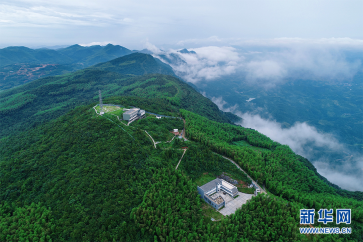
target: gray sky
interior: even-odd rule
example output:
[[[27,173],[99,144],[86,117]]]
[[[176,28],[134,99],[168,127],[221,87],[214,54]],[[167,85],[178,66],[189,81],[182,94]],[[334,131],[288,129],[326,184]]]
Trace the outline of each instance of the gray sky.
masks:
[[[146,43],[150,42],[157,46],[174,48],[191,47],[198,47],[208,45],[227,45],[258,42],[282,40],[286,42],[300,40],[318,41],[326,39],[330,41],[343,40],[350,42],[360,42],[363,38],[363,0],[322,0],[282,1],[260,0],[252,1],[238,0],[212,1],[214,0],[182,1],[159,0],[153,1],[136,1],[104,0],[100,1],[80,0],[64,0],[60,1],[38,0],[2,0],[0,4],[0,47],[12,45],[23,45],[31,47],[45,45],[89,44],[94,42],[103,44],[108,43],[119,44],[131,49],[139,49],[144,48]]]

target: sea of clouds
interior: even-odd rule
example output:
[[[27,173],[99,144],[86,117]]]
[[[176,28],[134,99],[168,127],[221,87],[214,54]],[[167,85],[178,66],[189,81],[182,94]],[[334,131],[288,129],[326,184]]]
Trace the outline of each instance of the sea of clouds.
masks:
[[[171,65],[178,76],[189,82],[196,84],[201,81],[211,81],[222,82],[223,78],[231,75],[240,76],[248,83],[266,88],[273,88],[288,81],[298,79],[307,79],[319,81],[340,81],[349,82],[362,66],[362,58],[351,58],[350,53],[354,53],[355,50],[362,51],[362,45],[354,46],[346,45],[338,46],[325,41],[324,43],[306,44],[292,44],[260,46],[256,47],[247,46],[207,46],[187,49],[195,53],[187,52],[181,54],[180,50],[172,49],[164,51],[147,42],[147,48],[153,52],[154,56]],[[251,113],[244,113],[240,111],[238,105],[225,102],[222,97],[213,97],[204,92],[203,95],[209,97],[221,110],[231,112],[242,118],[240,125],[255,129],[282,144],[287,144],[294,152],[307,158],[314,164],[319,173],[335,184],[345,189],[363,191],[363,156],[352,152],[332,134],[322,132],[307,123],[296,123],[286,129],[271,116],[267,119],[261,117],[258,111]],[[343,154],[344,158],[341,163],[332,163],[322,150]]]
[[[218,81],[221,77],[233,74],[238,74],[250,83],[257,84],[268,88],[295,78],[325,81],[350,81],[362,66],[362,58],[353,60],[346,56],[347,50],[350,54],[353,48],[336,48],[335,46],[323,47],[320,45],[295,45],[260,47],[252,47],[246,48],[226,46],[209,46],[187,49],[196,53],[182,53],[175,49],[170,49],[164,52],[148,42],[146,47],[153,52],[155,56],[172,66],[176,73],[178,75],[187,81],[195,84],[200,81]],[[175,60],[175,55],[180,61],[170,61],[165,58],[160,58],[160,54]]]

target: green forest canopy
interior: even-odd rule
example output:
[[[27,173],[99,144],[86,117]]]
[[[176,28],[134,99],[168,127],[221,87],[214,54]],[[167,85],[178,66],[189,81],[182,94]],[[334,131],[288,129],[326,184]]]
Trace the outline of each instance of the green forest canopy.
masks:
[[[179,111],[185,119],[188,138],[195,140],[190,143],[185,162],[175,172],[175,165],[181,156],[182,150],[156,149],[141,127],[130,127],[117,123],[117,119],[109,119],[95,114],[93,104],[79,107],[60,117],[23,133],[1,140],[0,147],[0,209],[2,221],[0,231],[0,239],[28,239],[32,241],[71,241],[93,240],[100,241],[277,241],[306,241],[310,238],[299,233],[299,208],[352,208],[352,235],[318,235],[313,237],[320,241],[362,241],[362,193],[347,192],[330,185],[287,147],[274,142],[256,131],[228,124],[219,123],[185,110]],[[217,173],[229,169],[227,163],[219,168],[212,167],[207,161],[216,162],[212,151],[232,158],[260,183],[265,183],[269,194],[254,198],[234,214],[218,222],[213,222],[203,216],[201,209],[202,201],[197,193],[194,179],[201,175],[203,170]],[[126,97],[116,97],[126,106],[134,102],[144,103],[147,111],[147,99],[134,97],[127,103]],[[232,144],[242,139],[252,146],[264,149],[260,150]],[[38,221],[36,230],[27,225],[27,220],[32,224]],[[192,166],[200,167],[196,174]],[[315,223],[317,227],[323,225]]]

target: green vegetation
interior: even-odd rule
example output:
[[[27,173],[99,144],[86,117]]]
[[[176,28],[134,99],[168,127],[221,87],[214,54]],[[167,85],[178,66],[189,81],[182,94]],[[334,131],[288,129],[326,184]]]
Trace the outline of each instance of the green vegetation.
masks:
[[[177,129],[180,131],[183,129],[184,125],[183,121],[181,119],[177,118],[163,118],[157,119],[155,116],[151,115],[143,119],[132,122],[130,125],[134,127],[140,128],[145,130],[152,136],[155,141],[168,141],[172,139],[175,135],[170,132],[174,130],[172,129]]]
[[[14,203],[10,205],[6,201],[4,204],[0,204],[0,240],[3,241],[51,241],[55,228],[54,220],[50,210],[43,206],[39,203],[37,204],[33,203],[28,206],[21,207],[17,207]]]
[[[103,103],[118,104],[123,105],[123,102],[116,103],[117,99],[123,101],[122,96],[140,97],[129,104],[156,113],[177,116],[180,107],[197,113],[214,120],[222,122],[231,122],[218,108],[213,102],[203,96],[186,83],[172,76],[157,74],[152,74],[141,76],[134,75],[152,72],[169,73],[169,69],[160,64],[149,55],[141,54],[132,54],[101,64],[96,67],[82,70],[69,74],[43,78],[6,91],[0,92],[0,111],[2,127],[0,131],[0,138],[23,131],[60,116],[79,105],[94,103],[98,100],[98,90],[102,90],[102,95],[105,99]],[[130,69],[119,69],[116,64],[132,60],[136,60]],[[107,99],[115,95],[119,98]]]
[[[222,214],[212,207],[206,202],[203,199],[202,204],[202,214],[211,221],[212,218],[218,221],[219,220],[221,220],[225,218]]]
[[[298,215],[300,211],[298,206],[286,205],[286,201],[282,199],[274,198],[262,194],[252,198],[249,203],[248,203],[240,209],[236,211],[236,213],[232,215],[229,222],[234,226],[231,227],[238,227],[236,235],[240,239],[247,239],[250,241],[296,241],[303,240],[303,235],[300,234],[298,229],[299,223],[299,219]],[[288,228],[287,231],[280,228]],[[332,240],[323,240],[327,242]]]
[[[171,67],[163,63],[159,60],[154,58],[148,54],[138,53],[134,53],[118,58],[114,59],[110,61],[98,64],[92,67],[104,71],[116,72],[121,74],[136,75],[143,75],[151,73],[158,73],[168,75],[175,75]]]
[[[5,66],[0,68],[0,90],[4,90],[9,89],[40,78],[55,75],[60,75],[75,71],[84,68],[84,66],[80,64],[69,64],[65,65],[55,64],[25,64],[14,64]]]
[[[262,88],[258,85],[252,85],[247,80],[242,80],[238,76],[224,77],[222,81],[203,83],[205,82],[198,82],[198,88],[212,96],[221,96],[231,106],[237,104],[243,112],[254,112],[259,108],[263,108],[264,112],[258,113],[264,118],[268,119],[270,115],[285,128],[289,128],[297,122],[304,122],[326,133],[334,133],[338,137],[339,141],[348,145],[350,149],[363,153],[363,138],[361,130],[363,130],[363,101],[362,97],[363,89],[363,72],[359,71],[351,80],[331,82],[327,81],[299,80],[290,80],[284,83],[279,84],[276,88]],[[333,152],[330,156],[332,161],[336,159],[343,159]],[[245,102],[250,98],[257,98],[250,102]],[[323,153],[328,153],[328,149]]]
[[[337,189],[318,177],[300,157],[255,131],[237,126],[210,121],[206,118],[184,110],[180,111],[186,121],[187,136],[195,141],[174,140],[167,149],[155,148],[143,130],[150,120],[143,125],[138,120],[138,126],[126,126],[121,124],[114,115],[108,113],[101,117],[94,112],[93,105],[81,106],[56,119],[20,134],[0,140],[0,213],[2,234],[0,240],[17,240],[42,241],[187,241],[306,241],[310,238],[299,234],[299,208],[324,207],[352,208],[352,235],[314,236],[319,241],[360,241],[363,230],[360,211],[362,202],[338,194]],[[231,157],[261,183],[265,182],[267,187],[273,194],[261,195],[253,199],[231,216],[224,217],[199,198],[196,187],[198,183],[207,181],[225,172],[233,178],[248,183],[249,179],[229,161],[212,151]],[[133,102],[152,107],[151,100],[135,97],[114,97],[112,103],[131,107]],[[240,139],[268,150],[257,151],[248,146],[231,145]],[[179,147],[189,147],[177,171],[175,167],[183,152]],[[174,108],[166,100],[157,99],[165,108]],[[212,223],[211,217],[222,220]],[[172,122],[178,119],[164,119]]]
[[[163,169],[154,174],[153,179],[154,183],[149,190],[145,192],[143,201],[137,208],[133,209],[131,215],[143,234],[146,232],[152,236],[157,240],[159,239],[162,241],[169,240],[181,241],[187,237],[190,241],[198,238],[197,229],[202,229],[204,224],[201,213],[201,201],[197,193],[196,186],[189,181],[179,172],[172,169]]]
[[[54,219],[55,230],[48,234],[54,240],[75,241],[86,240],[109,241],[113,239],[125,241],[131,236],[135,241],[138,233],[132,225],[129,216],[131,209],[141,203],[145,192],[148,188],[154,170],[177,162],[181,155],[181,151],[174,151],[170,156],[167,151],[154,149],[145,133],[140,130],[115,123],[104,117],[96,115],[92,105],[78,108],[55,120],[24,133],[10,138],[0,144],[1,159],[0,166],[0,203],[6,202],[15,203],[18,208],[30,206],[34,202],[41,203],[50,210]],[[18,215],[14,214],[9,219],[13,220]]]
[[[123,56],[127,55],[133,52],[121,46],[110,44],[106,46],[94,46],[86,47],[75,45],[65,48],[56,50],[46,49],[31,49],[24,47],[8,47],[0,50],[0,90],[9,89],[37,79],[43,77],[59,75],[65,74],[91,66],[98,63],[104,62]]]
[[[121,116],[125,111],[122,110],[124,109],[119,106],[112,106],[104,105],[103,108],[103,112],[106,113],[113,114],[117,116]],[[99,114],[100,111],[100,106],[98,105],[95,108]]]
[[[220,175],[224,172],[228,173],[235,179],[241,180],[249,184],[251,183],[251,180],[231,162],[212,152],[205,146],[198,143],[193,143],[190,145],[188,145],[188,149],[184,156],[182,161],[180,164],[178,169],[182,170],[186,173],[188,177],[194,181],[199,180],[204,174],[204,173],[208,172],[209,176],[214,176],[215,178]]]
[[[242,187],[238,187],[238,191],[243,193],[250,194],[254,194],[255,188],[250,188]]]
[[[207,172],[206,172],[204,173],[196,180],[195,179],[195,183],[199,186],[201,186],[217,178],[215,176],[210,174]]]
[[[108,61],[131,53],[133,52],[121,46],[109,44],[105,46],[94,45],[96,46],[85,47],[78,45],[68,46],[70,47],[55,50],[42,48],[43,49],[32,49],[25,47],[17,46],[0,49],[0,67],[16,64],[43,64],[47,63],[56,64],[65,64],[82,63],[83,67],[87,67],[102,62]]]
[[[274,142],[267,137],[253,130],[234,125],[218,123],[184,110],[180,110],[186,121],[186,132],[188,137],[205,145],[214,151],[227,156],[236,161],[250,176],[261,184],[266,184],[267,190],[278,196],[307,208],[314,208],[318,211],[321,208],[351,208],[353,223],[356,228],[356,232],[353,232],[352,238],[358,239],[363,233],[362,227],[363,219],[363,193],[359,192],[341,192],[342,190],[327,183],[326,180],[317,175],[317,172],[303,162],[300,157],[293,153],[288,146]],[[230,143],[239,140],[243,140],[258,147],[269,149],[269,151],[256,151],[246,146],[237,146]]]
[[[233,145],[242,146],[246,146],[254,150],[259,151],[268,151],[268,149],[258,147],[250,145],[247,141],[243,140],[238,140],[240,141],[232,142]]]
[[[220,112],[216,105],[185,83],[172,76],[158,74],[138,75],[155,72],[168,74],[171,68],[147,55],[134,54],[70,74],[40,79],[10,90],[0,92],[0,111],[2,128],[0,132],[0,241],[215,241],[363,241],[363,193],[342,190],[319,175],[313,165],[306,159],[293,153],[288,146],[280,144],[253,130],[229,124],[235,116]],[[224,217],[200,199],[196,188],[224,173],[246,185],[252,181],[232,163],[220,155],[231,158],[261,185],[265,185],[269,193],[255,197],[231,216]],[[299,212],[300,208],[352,208],[352,235],[317,235],[312,238],[299,234]],[[112,110],[100,117],[94,111],[100,88],[105,102],[126,107],[134,106],[159,114],[185,118],[188,141],[175,139],[170,143],[159,143],[155,149],[150,139],[143,130],[147,130],[157,142],[169,140],[172,135],[169,131],[175,128],[182,129],[184,125],[181,119],[157,119],[150,115],[145,119],[136,121],[130,126],[122,125],[115,115],[122,115],[122,109]],[[63,50],[64,55],[72,56],[72,52],[88,50],[78,46]],[[183,153],[182,147],[188,147],[177,171],[175,167]],[[238,190],[252,193],[253,189],[246,188],[239,184]],[[212,223],[211,218],[222,220]],[[314,226],[322,226],[315,221]]]

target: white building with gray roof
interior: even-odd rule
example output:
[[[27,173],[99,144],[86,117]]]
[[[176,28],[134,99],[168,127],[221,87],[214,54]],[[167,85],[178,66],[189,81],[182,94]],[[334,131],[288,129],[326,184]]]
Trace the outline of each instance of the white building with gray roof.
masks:
[[[129,109],[129,110],[123,113],[123,120],[125,120],[129,122],[131,122],[139,118],[141,118],[145,116],[145,110],[142,110],[138,108],[132,108],[134,109]]]
[[[215,180],[211,181],[200,187],[199,186],[197,187],[198,191],[198,192],[204,200],[215,208],[218,209],[225,205],[225,202],[221,196],[212,196],[214,197],[210,196],[221,191],[222,191],[226,193],[232,197],[232,198],[238,195],[238,188],[233,185],[222,179],[216,178]]]

